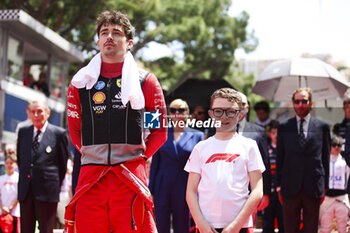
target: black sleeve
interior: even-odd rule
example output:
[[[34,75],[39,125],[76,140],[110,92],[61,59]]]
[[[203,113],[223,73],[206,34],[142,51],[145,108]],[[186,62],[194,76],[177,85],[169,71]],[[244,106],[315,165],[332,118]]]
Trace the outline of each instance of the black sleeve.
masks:
[[[47,84],[45,83],[43,83],[42,86],[42,90],[47,97],[51,96],[50,95],[49,88]]]
[[[59,165],[58,163],[59,171],[59,175],[60,185],[61,185],[65,177],[67,169],[67,162],[69,155],[68,143],[68,139],[65,131],[59,136],[58,141],[59,139],[58,146],[59,152],[58,154],[59,158],[58,157]]]
[[[156,182],[156,177],[159,169],[160,159],[160,154],[159,150],[151,157],[152,159],[150,171],[149,186],[149,188],[152,194],[154,194],[155,190]]]
[[[263,181],[263,191],[264,195],[270,195],[271,193],[271,181],[272,183],[271,176],[271,170],[268,152],[268,143],[267,138],[265,132],[263,132],[257,141],[258,146],[265,166],[265,170],[262,175]]]
[[[284,148],[283,139],[284,135],[283,132],[283,128],[281,124],[278,128],[277,139],[277,156],[276,161],[277,179],[277,186],[281,186],[282,174],[284,159]]]
[[[325,174],[325,188],[329,189],[328,188],[329,182],[329,172],[330,154],[330,145],[331,147],[330,131],[329,126],[326,124],[323,129],[323,140],[322,161],[323,165]]]
[[[20,170],[21,162],[21,154],[19,150],[20,147],[21,149],[21,145],[20,143],[22,136],[22,132],[21,128],[19,128],[17,140],[16,150],[17,160],[17,165]]]
[[[343,154],[345,159],[348,166],[350,166],[350,127],[347,128],[347,129],[345,141],[345,150]]]

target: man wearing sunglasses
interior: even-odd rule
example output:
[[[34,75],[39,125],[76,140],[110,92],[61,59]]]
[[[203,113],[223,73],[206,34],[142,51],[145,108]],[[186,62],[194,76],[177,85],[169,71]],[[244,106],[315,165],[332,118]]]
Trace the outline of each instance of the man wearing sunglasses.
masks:
[[[286,233],[293,233],[300,232],[299,228],[301,221],[301,208],[303,215],[303,232],[313,233],[317,233],[318,227],[318,219],[321,199],[325,194],[325,190],[328,189],[330,144],[330,132],[328,124],[310,115],[313,104],[311,90],[308,88],[299,88],[293,94],[292,99],[293,107],[296,113],[296,117],[290,118],[285,122],[281,123],[278,129],[277,146],[277,190],[281,196],[283,207],[284,228]]]

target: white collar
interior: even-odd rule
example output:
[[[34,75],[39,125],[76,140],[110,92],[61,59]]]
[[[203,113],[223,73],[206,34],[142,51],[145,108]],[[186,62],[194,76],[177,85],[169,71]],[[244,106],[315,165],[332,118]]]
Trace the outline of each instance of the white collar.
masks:
[[[46,121],[44,125],[40,130],[41,134],[40,132],[40,135],[44,135],[43,134],[46,130],[48,125],[48,121]],[[33,132],[34,136],[35,136],[38,130],[34,125],[34,131]]]
[[[137,65],[130,51],[129,51],[125,57],[123,66],[122,71],[121,99],[124,106],[130,101],[131,107],[134,109],[143,109],[145,106],[145,102],[139,79],[139,74]],[[102,61],[101,57],[101,53],[97,53],[91,60],[88,65],[80,69],[73,77],[71,82],[73,86],[79,89],[86,87],[87,90],[91,89],[97,81],[100,75]]]
[[[342,156],[340,154],[336,155],[331,154],[330,157],[330,161],[334,162],[342,159]]]
[[[308,123],[309,122],[311,117],[310,113],[302,119],[306,120],[305,121],[305,123]],[[301,118],[297,115],[296,116],[297,122],[300,122]]]
[[[265,127],[267,125],[271,122],[271,119],[272,118],[268,117],[269,118],[264,121],[262,121],[258,118],[256,118],[256,123],[261,126]]]

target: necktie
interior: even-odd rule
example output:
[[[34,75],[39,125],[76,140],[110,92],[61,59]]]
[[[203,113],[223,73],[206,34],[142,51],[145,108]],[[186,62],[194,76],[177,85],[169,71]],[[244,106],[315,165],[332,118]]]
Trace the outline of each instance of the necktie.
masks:
[[[304,147],[306,143],[306,140],[303,128],[303,124],[305,120],[306,119],[300,119],[299,135],[299,144],[302,146],[300,147]]]
[[[38,130],[36,135],[34,139],[32,144],[32,148],[34,152],[37,152],[39,145],[39,136],[41,132],[42,131]]]
[[[240,124],[238,123],[236,127],[236,132],[239,133]]]

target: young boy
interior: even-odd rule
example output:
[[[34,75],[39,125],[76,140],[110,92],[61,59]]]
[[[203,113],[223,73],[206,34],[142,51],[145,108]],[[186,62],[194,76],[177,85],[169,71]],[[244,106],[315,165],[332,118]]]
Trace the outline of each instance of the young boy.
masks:
[[[255,141],[236,134],[236,127],[242,107],[242,103],[240,95],[234,90],[230,88],[223,88],[214,92],[211,98],[211,108],[208,115],[215,120],[221,122],[221,126],[216,128],[216,134],[208,139],[197,144],[191,154],[185,167],[189,174],[186,199],[195,222],[201,233],[222,233],[253,232],[253,224],[251,214],[257,206],[263,195],[262,177],[262,173],[265,169],[258,147]],[[251,188],[250,195],[248,190],[249,183]]]
[[[1,216],[5,217],[5,215],[9,214],[6,219],[1,219],[0,221],[6,221],[6,224],[2,223],[1,228],[2,232],[17,232],[17,228],[19,221],[20,212],[17,197],[17,188],[19,176],[15,170],[17,167],[17,159],[15,153],[9,152],[5,159],[5,167],[7,174],[0,176],[0,196],[1,196],[0,200]],[[9,218],[13,220],[11,225],[9,225]]]
[[[266,127],[266,133],[269,139],[268,150],[269,159],[271,171],[271,193],[270,195],[269,204],[265,210],[264,208],[263,221],[263,233],[274,233],[275,223],[275,218],[277,218],[278,224],[278,233],[284,233],[283,218],[282,206],[279,200],[278,194],[276,189],[277,187],[276,159],[277,155],[277,147],[276,149],[277,141],[277,133],[279,122],[275,120],[271,120],[269,124]]]

